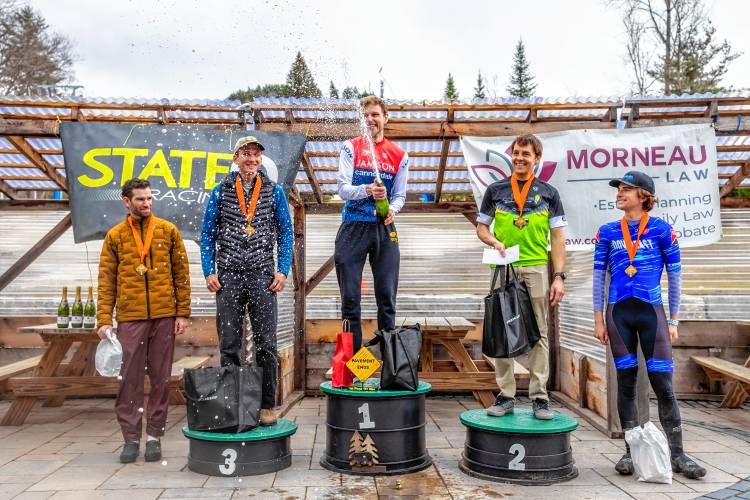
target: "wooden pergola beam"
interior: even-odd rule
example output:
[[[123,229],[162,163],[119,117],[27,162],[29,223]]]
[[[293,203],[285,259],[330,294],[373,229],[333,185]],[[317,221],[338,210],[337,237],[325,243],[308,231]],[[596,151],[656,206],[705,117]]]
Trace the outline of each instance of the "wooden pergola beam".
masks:
[[[317,178],[313,167],[308,156],[307,151],[303,155],[303,167],[307,176],[308,180],[312,187],[314,197],[318,203],[323,203],[323,195]]]
[[[450,146],[450,139],[445,137],[446,129],[451,128],[454,121],[455,113],[455,108],[451,107],[447,110],[446,122],[442,124],[440,132],[440,137],[442,137],[441,151],[439,159],[437,181],[435,195],[435,203],[439,203],[441,200],[442,191],[446,165]]]
[[[37,135],[44,136],[57,135],[59,131],[58,122],[51,120],[46,120],[40,119],[37,115],[36,119],[0,119],[0,135]]]
[[[17,196],[17,190],[9,185],[6,181],[0,178],[0,192],[1,192],[11,199],[15,199]]]
[[[6,137],[13,144],[16,149],[22,153],[38,168],[47,174],[48,178],[59,186],[64,190],[67,191],[67,182],[64,176],[60,175],[53,166],[52,166],[38,153],[29,145],[23,137],[14,135]]]
[[[69,205],[68,200],[31,199],[16,199],[14,200],[0,200],[0,211],[18,210],[58,211],[69,210]]]
[[[332,254],[311,277],[306,283],[305,287],[306,295],[316,288],[334,268],[335,266],[334,256]]]
[[[32,263],[63,234],[72,226],[72,218],[70,213],[69,213],[40,240],[33,246],[17,261],[8,268],[0,277],[0,291],[2,290],[28,267]]]
[[[739,167],[729,180],[721,187],[720,192],[720,197],[725,197],[729,195],[732,191],[742,183],[744,179],[750,176],[750,158],[745,161],[743,165]]]

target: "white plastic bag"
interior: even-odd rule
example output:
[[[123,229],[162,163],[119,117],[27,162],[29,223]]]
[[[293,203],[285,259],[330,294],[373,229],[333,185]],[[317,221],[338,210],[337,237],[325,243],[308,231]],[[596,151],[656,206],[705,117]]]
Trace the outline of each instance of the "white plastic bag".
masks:
[[[97,347],[95,358],[95,364],[97,372],[103,376],[108,377],[114,377],[120,375],[123,354],[122,347],[116,336],[112,332],[110,328],[105,331],[107,338],[101,340]]]
[[[625,440],[629,444],[635,472],[639,481],[672,484],[672,472],[670,454],[666,437],[650,420],[643,427],[639,426],[625,431]]]

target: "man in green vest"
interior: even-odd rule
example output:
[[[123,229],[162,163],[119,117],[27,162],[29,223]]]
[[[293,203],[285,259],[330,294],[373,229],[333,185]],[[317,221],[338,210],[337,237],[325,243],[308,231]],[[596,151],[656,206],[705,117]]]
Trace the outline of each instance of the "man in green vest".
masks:
[[[547,319],[550,305],[557,305],[562,299],[564,292],[565,239],[563,229],[567,222],[558,191],[549,184],[535,177],[534,172],[542,156],[542,145],[538,138],[531,134],[518,136],[511,145],[513,172],[510,178],[490,184],[485,192],[477,222],[477,235],[481,241],[496,249],[504,257],[506,248],[519,244],[520,260],[513,264],[519,280],[525,282],[530,294],[535,318],[542,336],[529,353],[529,395],[535,417],[544,420],[552,419],[554,415],[550,408],[546,386],[549,375],[549,349],[547,333]],[[487,415],[502,416],[513,411],[516,386],[513,369],[514,358],[495,358],[496,379],[500,390],[495,403],[487,411]],[[548,241],[550,245],[554,279],[550,285],[548,277]],[[490,232],[490,226],[494,221],[494,231]]]

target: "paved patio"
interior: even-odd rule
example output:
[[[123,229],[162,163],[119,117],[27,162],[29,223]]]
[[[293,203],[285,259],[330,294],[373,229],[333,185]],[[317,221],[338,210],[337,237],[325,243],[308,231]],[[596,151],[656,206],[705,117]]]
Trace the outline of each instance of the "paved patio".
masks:
[[[170,424],[163,442],[164,461],[146,464],[141,456],[136,464],[122,465],[117,461],[122,439],[113,415],[113,399],[72,400],[57,408],[36,407],[22,427],[0,427],[0,498],[31,499],[115,499],[216,498],[334,498],[351,499],[387,497],[462,498],[602,498],[685,499],[713,493],[712,498],[750,498],[750,481],[742,482],[750,472],[750,410],[716,410],[709,404],[683,404],[686,450],[709,470],[704,480],[691,481],[678,474],[672,485],[649,484],[615,474],[613,465],[623,452],[623,441],[607,439],[584,422],[573,435],[573,451],[580,473],[577,479],[560,485],[528,487],[486,482],[460,473],[457,463],[464,441],[464,431],[458,420],[459,412],[478,405],[470,398],[437,397],[428,399],[427,444],[435,464],[423,472],[403,476],[371,478],[343,475],[323,470],[318,463],[325,444],[325,399],[305,398],[293,407],[287,417],[296,420],[300,428],[292,440],[294,452],[292,467],[274,474],[241,478],[206,477],[186,469],[188,443],[179,430],[185,423],[185,408],[170,407]],[[0,412],[5,412],[9,403],[4,401],[0,403]],[[402,489],[396,489],[396,479],[401,479]]]

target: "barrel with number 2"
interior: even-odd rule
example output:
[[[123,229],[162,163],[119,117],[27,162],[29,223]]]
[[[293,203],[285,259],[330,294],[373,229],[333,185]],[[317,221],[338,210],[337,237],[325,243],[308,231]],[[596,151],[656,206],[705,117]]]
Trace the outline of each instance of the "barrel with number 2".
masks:
[[[417,391],[389,391],[375,390],[379,380],[367,380],[366,390],[333,388],[330,382],[321,383],[321,389],[327,396],[326,448],[320,462],[323,467],[333,471],[358,475],[381,475],[400,474],[417,471],[427,467],[433,462],[426,449],[425,428],[425,394],[432,388],[428,383],[420,382]]]

